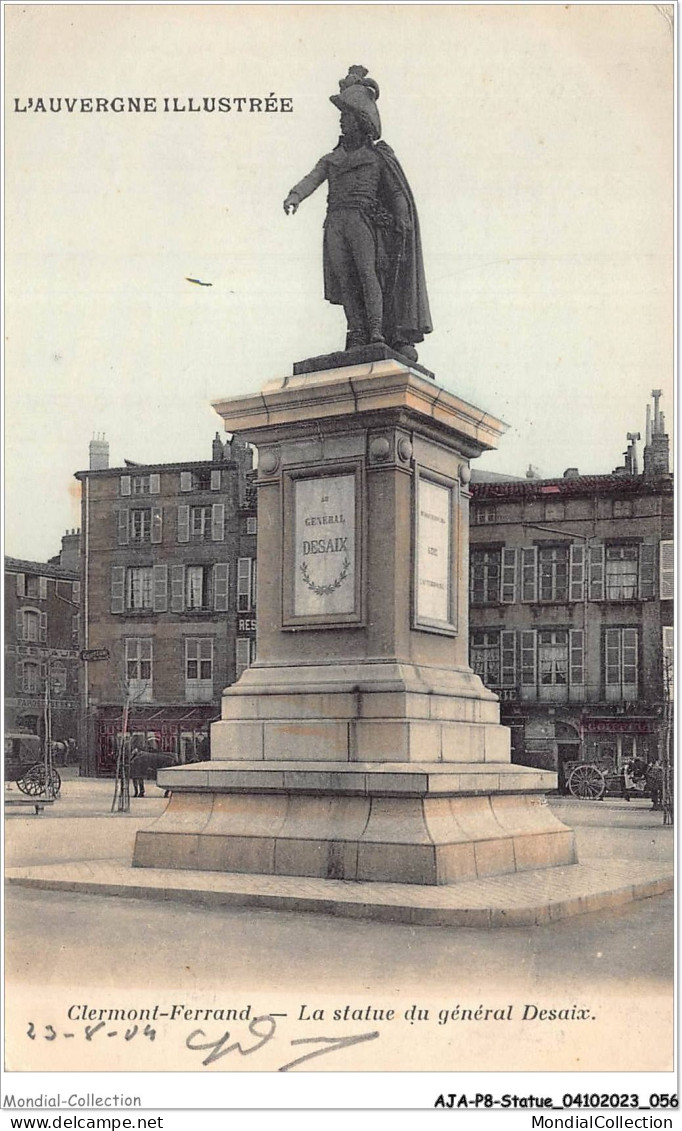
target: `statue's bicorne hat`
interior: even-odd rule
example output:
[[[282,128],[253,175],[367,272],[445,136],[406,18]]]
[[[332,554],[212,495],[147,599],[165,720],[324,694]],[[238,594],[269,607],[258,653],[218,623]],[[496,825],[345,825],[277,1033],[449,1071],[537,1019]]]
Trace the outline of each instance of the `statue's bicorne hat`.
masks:
[[[367,68],[356,65],[350,67],[347,76],[339,82],[340,94],[330,96],[330,101],[341,111],[347,110],[353,112],[362,122],[374,141],[381,137],[381,121],[376,105],[379,94],[379,87],[375,80],[369,78]]]

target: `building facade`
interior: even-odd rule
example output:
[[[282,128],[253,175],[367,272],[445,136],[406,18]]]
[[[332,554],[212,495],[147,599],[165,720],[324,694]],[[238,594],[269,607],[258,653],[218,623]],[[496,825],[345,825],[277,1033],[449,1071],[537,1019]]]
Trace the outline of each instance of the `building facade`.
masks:
[[[626,463],[610,475],[585,476],[570,468],[559,480],[531,479],[472,483],[470,540],[470,664],[501,698],[502,722],[512,729],[513,760],[558,771],[560,788],[564,787],[571,761],[608,761],[619,771],[635,754],[650,762],[661,753],[665,701],[672,695],[674,565],[673,554],[674,503],[672,478],[667,472],[667,438],[650,423],[642,475],[638,471],[633,440],[626,454]]]
[[[81,749],[85,752],[84,773],[109,774],[115,767],[116,739],[127,715],[127,731],[184,761],[208,757],[210,723],[219,717],[222,688],[235,681],[255,656],[256,531],[257,525],[251,449],[236,440],[223,444],[216,435],[211,460],[154,465],[127,464],[117,468],[108,468],[108,452],[101,439],[91,444],[91,469],[75,474],[82,485],[81,575],[83,600],[82,646],[89,658],[83,666],[81,690]]]
[[[52,740],[59,743],[76,742],[78,733],[79,681],[79,644],[81,598],[79,573],[60,564],[58,556],[50,564],[5,557],[5,732],[10,733],[20,731],[44,736],[46,727],[46,710],[50,711]]]

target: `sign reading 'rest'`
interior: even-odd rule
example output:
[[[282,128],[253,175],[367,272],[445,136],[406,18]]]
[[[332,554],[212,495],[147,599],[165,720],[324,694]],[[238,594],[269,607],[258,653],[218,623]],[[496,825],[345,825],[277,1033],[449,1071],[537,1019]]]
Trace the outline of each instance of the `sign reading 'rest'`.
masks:
[[[309,616],[352,614],[355,610],[355,555],[356,551],[355,510],[355,476],[351,474],[295,480],[294,616]]]
[[[416,608],[418,621],[450,623],[450,557],[451,535],[451,489],[419,477],[417,494],[418,521]]]

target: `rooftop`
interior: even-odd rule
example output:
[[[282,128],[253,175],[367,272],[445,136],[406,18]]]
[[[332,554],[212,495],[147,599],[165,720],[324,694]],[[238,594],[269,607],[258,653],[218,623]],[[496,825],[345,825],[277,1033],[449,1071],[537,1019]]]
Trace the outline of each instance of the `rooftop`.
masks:
[[[474,500],[513,498],[529,499],[534,498],[569,497],[611,494],[631,495],[638,494],[673,494],[673,476],[667,475],[650,478],[642,476],[627,476],[620,474],[582,475],[567,478],[476,481],[472,478],[471,489]]]
[[[5,556],[5,571],[12,573],[22,573],[72,581],[79,581],[79,571],[70,570],[58,565],[16,558]]]

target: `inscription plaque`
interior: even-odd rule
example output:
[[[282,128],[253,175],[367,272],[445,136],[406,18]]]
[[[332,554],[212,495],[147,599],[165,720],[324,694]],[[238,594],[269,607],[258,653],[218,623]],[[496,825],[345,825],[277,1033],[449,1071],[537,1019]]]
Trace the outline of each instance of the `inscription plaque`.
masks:
[[[417,480],[416,505],[417,509],[416,536],[415,612],[417,624],[428,627],[453,629],[452,570],[452,488],[419,476]]]
[[[300,617],[354,614],[356,606],[355,568],[356,564],[356,477],[352,473],[342,475],[295,479],[294,484],[294,616]]]

